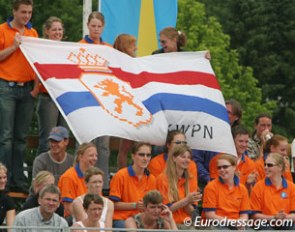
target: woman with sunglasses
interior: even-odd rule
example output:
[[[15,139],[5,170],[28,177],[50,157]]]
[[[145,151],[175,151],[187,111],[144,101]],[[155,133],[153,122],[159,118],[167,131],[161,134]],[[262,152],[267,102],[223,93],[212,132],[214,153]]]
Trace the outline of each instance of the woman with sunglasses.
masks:
[[[244,221],[248,220],[248,215],[250,212],[250,204],[249,199],[248,192],[245,186],[239,182],[239,178],[235,175],[236,169],[236,157],[226,154],[222,154],[219,158],[217,162],[217,166],[219,177],[208,183],[204,190],[203,209],[205,219],[211,219],[220,221],[220,222],[225,220],[229,226],[217,226],[218,228],[229,229],[244,229],[236,226],[231,226],[239,219]]]
[[[175,130],[171,130],[173,131],[169,131],[166,140],[166,145],[165,152],[161,154],[158,155],[152,159],[148,167],[149,171],[156,177],[160,175],[164,170],[166,166],[166,163],[168,158],[171,154],[171,152],[175,146],[182,145],[186,145],[187,143],[185,134],[181,131]],[[191,160],[189,163],[189,167],[188,168],[190,173],[194,176],[195,180],[197,180],[197,167],[194,161]]]
[[[103,208],[100,220],[105,226],[107,228],[112,228],[112,221],[114,210],[114,206],[112,201],[111,201],[107,198],[102,196],[103,180],[104,175],[103,171],[96,167],[90,167],[90,168],[86,170],[84,177],[87,188],[87,193],[84,194],[76,198],[73,202],[73,217],[75,221],[81,221],[87,218],[87,214],[83,207],[83,201],[86,195],[89,194],[94,194],[98,195],[102,198],[103,202]]]
[[[133,164],[127,167],[120,169],[112,178],[110,185],[110,190],[109,199],[113,201],[115,209],[113,219],[113,228],[125,228],[125,220],[129,217],[134,215],[138,213],[144,209],[143,200],[144,195],[149,191],[155,189],[155,177],[148,172],[147,167],[150,161],[151,157],[151,145],[147,143],[139,142],[133,144],[131,157],[133,161]]]
[[[163,203],[167,205],[173,213],[173,217],[177,225],[178,229],[195,229],[192,227],[186,226],[184,223],[187,218],[195,219],[192,217],[196,213],[195,209],[197,208],[198,204],[202,197],[202,193],[198,192],[198,188],[197,183],[194,176],[190,174],[188,168],[191,161],[192,153],[191,149],[186,145],[177,145],[172,149],[171,154],[168,158],[166,167],[164,172],[159,175],[156,180],[156,187],[161,193],[164,199]]]
[[[265,160],[268,154],[273,153],[277,153],[281,155],[284,159],[286,167],[284,172],[283,175],[286,179],[292,182],[293,182],[292,174],[290,168],[290,163],[288,153],[288,140],[286,137],[276,134],[275,134],[267,141],[265,143],[263,151],[263,155],[255,162],[257,171],[258,171],[259,179],[263,179],[266,175],[264,167]]]
[[[276,220],[289,219],[293,220],[293,225],[295,220],[295,186],[292,182],[287,180],[283,176],[286,166],[285,160],[280,154],[276,153],[270,153],[267,157],[264,164],[265,168],[265,173],[266,177],[262,180],[257,183],[252,190],[251,195],[250,202],[251,200],[252,215],[253,219],[265,219],[268,221]],[[273,227],[267,226],[260,229],[294,229],[294,226],[288,227]]]

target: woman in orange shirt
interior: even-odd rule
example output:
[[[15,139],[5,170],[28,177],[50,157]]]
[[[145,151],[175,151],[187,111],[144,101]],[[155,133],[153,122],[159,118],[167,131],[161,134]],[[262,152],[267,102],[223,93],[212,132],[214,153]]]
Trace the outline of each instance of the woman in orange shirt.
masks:
[[[173,213],[173,217],[179,229],[194,229],[184,224],[185,219],[192,217],[198,205],[198,201],[202,200],[201,199],[203,195],[198,192],[198,187],[194,177],[189,171],[188,169],[190,161],[191,161],[192,153],[191,149],[186,145],[177,145],[172,149],[171,154],[168,158],[166,167],[164,172],[159,175],[156,180],[156,187],[161,193],[164,199],[163,203],[168,205],[170,209]]]
[[[217,166],[219,177],[216,179],[208,183],[204,190],[203,209],[204,214],[206,219],[211,219],[220,221],[225,220],[229,223],[225,227],[229,229],[240,229],[235,226],[231,226],[234,225],[230,222],[237,222],[238,219],[243,220],[248,220],[248,215],[250,212],[250,204],[249,199],[248,192],[245,186],[239,182],[239,178],[235,174],[236,168],[237,166],[236,161],[236,157],[226,154],[222,154],[219,158],[217,162]]]

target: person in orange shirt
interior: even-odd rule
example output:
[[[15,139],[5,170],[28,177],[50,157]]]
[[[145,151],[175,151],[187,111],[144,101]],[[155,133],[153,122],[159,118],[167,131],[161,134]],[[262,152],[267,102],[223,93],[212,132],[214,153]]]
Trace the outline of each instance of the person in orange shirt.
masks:
[[[237,165],[235,156],[224,154],[219,157],[217,162],[217,166],[219,177],[216,179],[208,183],[204,190],[203,207],[203,211],[206,219],[225,220],[229,223],[233,220],[241,219],[244,220],[248,220],[248,215],[250,212],[250,204],[249,199],[248,192],[245,186],[239,182],[239,178],[235,174]],[[229,227],[225,226],[229,229],[243,229],[230,226]]]
[[[64,127],[68,129],[67,123],[59,111],[56,105],[42,84],[40,82],[39,89],[39,93],[36,111],[38,116],[39,138],[39,143],[36,155],[38,155],[44,152],[47,152],[50,148],[48,141],[48,139],[50,132],[53,127],[60,126]],[[47,19],[43,25],[43,37],[46,39],[61,41],[63,38],[64,32],[64,28],[62,20],[59,17],[52,16]]]
[[[75,162],[74,167],[69,168],[59,179],[58,186],[61,192],[61,199],[64,206],[65,212],[65,217],[72,215],[72,205],[75,198],[87,192],[87,187],[84,180],[84,172],[91,167],[95,166],[97,159],[98,154],[95,145],[91,143],[83,143],[78,148]]]
[[[255,162],[257,171],[258,171],[259,179],[261,179],[265,178],[265,176],[264,161],[269,153],[277,153],[281,155],[284,158],[286,166],[283,176],[288,180],[292,182],[293,182],[292,174],[290,168],[290,163],[288,153],[288,141],[286,137],[276,134],[269,139],[269,140],[265,142],[265,145],[263,151],[264,154]]]
[[[156,187],[161,193],[163,197],[163,203],[169,206],[170,209],[173,213],[173,217],[177,225],[178,229],[195,229],[184,224],[186,218],[191,218],[192,215],[199,214],[196,212],[198,205],[198,201],[201,201],[202,195],[198,190],[198,186],[194,176],[190,173],[188,169],[190,161],[191,161],[192,153],[191,149],[186,145],[180,145],[174,146],[168,158],[166,167],[164,172],[159,175],[156,180]]]
[[[149,191],[155,189],[155,177],[146,170],[151,158],[151,145],[147,143],[138,142],[133,145],[132,150],[132,156],[133,164],[127,167],[120,169],[112,178],[110,184],[110,190],[109,199],[113,201],[115,209],[113,219],[113,228],[125,228],[125,220],[129,217],[138,213],[144,209],[143,200],[144,195]]]
[[[186,138],[184,133],[181,131],[175,130],[171,130],[173,131],[169,131],[166,140],[166,152],[158,155],[152,159],[148,167],[149,171],[156,177],[160,175],[164,170],[166,166],[166,162],[168,158],[171,154],[171,152],[175,146],[182,144],[187,144]],[[194,161],[190,160],[188,170],[189,168],[189,173],[193,175],[195,180],[197,181],[198,177],[197,172],[197,167]]]
[[[21,41],[21,36],[38,37],[36,30],[32,26],[30,22],[32,14],[33,3],[32,0],[15,0],[13,3],[13,17],[8,18],[7,22],[0,24],[0,113],[1,117],[0,134],[0,160],[9,170],[7,188],[17,192],[22,192],[27,193],[28,191],[26,179],[24,175],[23,167],[26,144],[26,139],[34,110],[34,106],[35,98],[38,93],[38,80],[33,70],[20,49]]]
[[[104,15],[99,12],[95,11],[90,14],[88,18],[87,25],[89,31],[89,35],[85,35],[83,39],[79,41],[79,43],[90,44],[111,46],[111,45],[103,41],[101,34],[102,34],[104,29],[105,23]],[[92,142],[96,145],[99,156],[96,165],[99,168],[104,172],[104,182],[103,191],[107,196],[109,189],[109,166],[110,150],[109,145],[110,141],[110,137],[108,136],[102,136],[95,138]]]
[[[258,176],[258,172],[257,172],[255,163],[245,154],[247,154],[247,150],[249,138],[249,134],[247,130],[243,127],[238,125],[232,128],[232,134],[237,152],[237,163],[236,174],[239,178],[240,179],[240,183],[245,184],[248,189],[250,193],[251,189],[257,181]],[[219,159],[221,154],[220,154],[216,156],[210,161],[210,178],[213,179],[218,178],[217,160]]]
[[[295,185],[291,182],[285,179],[282,175],[285,171],[286,165],[284,158],[280,154],[276,153],[270,153],[267,157],[265,161],[265,169],[266,177],[255,185],[251,193],[250,202],[251,202],[252,214],[253,219],[265,219],[269,221],[273,220],[284,219],[289,219],[293,220],[293,225],[295,220]],[[277,229],[294,229],[294,226],[286,227],[274,228]],[[264,227],[259,229],[275,229],[269,226]]]

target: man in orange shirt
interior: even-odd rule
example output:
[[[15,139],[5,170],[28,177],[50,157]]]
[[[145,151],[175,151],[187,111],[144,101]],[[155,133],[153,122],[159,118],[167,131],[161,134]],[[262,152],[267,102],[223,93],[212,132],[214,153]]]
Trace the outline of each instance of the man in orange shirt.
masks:
[[[32,28],[30,21],[32,14],[32,10],[33,4],[32,0],[14,0],[13,5],[13,17],[8,18],[7,22],[0,25],[0,118],[1,122],[0,129],[0,161],[6,165],[9,171],[8,183],[10,187],[14,187],[14,191],[23,192],[27,192],[26,183],[23,171],[23,166],[26,143],[26,139],[33,113],[34,107],[34,100],[38,93],[37,80],[34,72],[25,58],[19,47],[21,43],[21,36],[39,37],[36,30]]]

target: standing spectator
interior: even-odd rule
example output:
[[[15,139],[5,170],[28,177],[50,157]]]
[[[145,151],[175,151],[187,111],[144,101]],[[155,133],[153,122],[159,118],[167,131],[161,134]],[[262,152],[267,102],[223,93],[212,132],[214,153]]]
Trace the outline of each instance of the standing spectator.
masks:
[[[26,139],[29,129],[34,109],[35,98],[38,93],[38,80],[33,70],[30,66],[19,47],[21,43],[21,36],[38,37],[36,30],[32,28],[30,21],[32,14],[33,3],[32,0],[13,0],[13,17],[8,18],[7,22],[0,25],[0,115],[1,122],[0,129],[0,161],[4,163],[9,171],[8,180],[8,185],[13,191],[27,193],[28,191],[26,187],[27,183],[24,175],[23,168],[24,159],[26,144]]]
[[[136,45],[136,39],[134,36],[126,34],[120,34],[115,40],[113,47],[118,50],[132,57],[136,57],[137,46]],[[120,140],[118,156],[117,155],[117,160],[118,168],[120,169],[127,166],[127,164],[128,154],[131,149],[133,142],[133,141],[127,139],[121,138]]]
[[[272,136],[271,132],[272,128],[272,117],[267,114],[263,113],[258,115],[255,119],[255,130],[252,135],[252,138],[250,138],[248,146],[248,155],[251,159],[256,160],[260,157],[263,152],[263,148],[265,141],[271,137]]]
[[[38,155],[49,150],[48,137],[50,132],[53,127],[60,126],[67,127],[67,123],[59,111],[53,100],[51,98],[44,86],[40,84],[39,88],[40,92],[38,99],[37,108],[38,119],[39,135],[39,145],[37,151],[37,155]],[[61,19],[54,16],[52,16],[47,19],[43,25],[43,37],[46,39],[61,41],[63,39],[64,31],[64,27]]]
[[[60,177],[63,173],[73,165],[74,159],[73,155],[69,154],[66,152],[69,141],[69,134],[68,130],[64,127],[58,126],[60,127],[54,127],[51,131],[48,138],[50,146],[50,150],[43,153],[38,156],[34,159],[33,166],[33,172],[32,170],[33,179],[41,170],[46,170],[50,172],[54,175],[55,180],[55,184],[57,185]]]
[[[275,220],[292,219],[294,224],[290,227],[268,227],[260,228],[264,230],[279,229],[283,230],[290,229],[294,230],[295,213],[295,187],[293,183],[285,179],[282,175],[284,172],[286,167],[284,158],[280,154],[276,153],[270,153],[267,157],[265,161],[265,168],[266,178],[258,182],[254,187],[251,193],[251,199],[252,217],[255,219],[265,219],[268,221]]]
[[[68,227],[66,220],[55,213],[54,213],[59,206],[60,202],[60,192],[58,188],[54,184],[45,186],[41,191],[39,198],[39,202],[40,206],[20,212],[16,217],[14,221],[14,227],[23,227],[25,228],[17,229],[13,229],[13,232],[41,231],[43,229],[26,229],[25,227],[34,226],[41,227],[50,227],[50,226],[59,228],[63,228]]]
[[[82,228],[101,228],[101,229],[105,228],[105,227],[104,223],[100,220],[103,210],[104,202],[102,198],[99,195],[95,194],[86,194],[83,200],[83,207],[86,213],[86,218],[80,221],[75,222],[72,227],[81,227],[81,230],[72,230],[75,232],[84,232],[86,231]]]
[[[0,226],[3,225],[4,220],[6,220],[6,226],[12,226],[15,217],[16,211],[15,209],[16,207],[12,199],[8,196],[7,196],[5,191],[7,180],[7,169],[1,162],[0,164],[0,210]]]
[[[110,184],[110,198],[114,203],[115,210],[113,220],[113,228],[125,228],[125,220],[129,217],[136,214],[143,209],[143,202],[142,200],[145,194],[150,190],[155,189],[155,177],[148,172],[147,167],[150,161],[151,157],[151,146],[150,144],[138,142],[133,145],[132,150],[132,156],[133,164],[125,168],[120,169],[113,177]]]
[[[236,158],[233,156],[224,154],[219,157],[217,163],[217,167],[219,176],[220,177],[208,183],[204,190],[203,209],[204,214],[206,219],[212,219],[218,221],[225,220],[229,221],[233,219],[234,220],[241,219],[248,220],[248,215],[250,212],[250,204],[249,199],[248,192],[245,186],[239,182],[239,178],[235,175],[236,167]],[[227,229],[243,229],[231,226],[224,228]]]
[[[24,203],[22,207],[22,211],[24,210],[33,208],[39,206],[39,200],[38,202],[40,192],[45,186],[54,184],[55,180],[53,174],[47,171],[43,171],[45,170],[41,171],[40,171],[33,180],[32,182],[33,190],[33,194],[27,198],[25,203]],[[60,216],[63,217],[64,215],[64,208],[62,204],[60,204],[58,208],[57,208],[55,212]]]
[[[96,167],[90,167],[85,173],[85,182],[87,186],[87,193],[77,197],[74,201],[73,204],[73,217],[75,221],[81,221],[87,218],[87,214],[83,207],[83,203],[84,199],[87,194],[96,194],[102,197],[103,203],[103,208],[101,218],[100,216],[101,223],[102,221],[106,228],[112,228],[112,222],[114,210],[114,205],[112,201],[111,201],[107,198],[102,196],[103,178],[104,173],[98,168]]]
[[[65,210],[65,217],[72,215],[72,203],[75,198],[87,192],[87,187],[84,180],[84,174],[88,168],[95,166],[97,159],[97,153],[96,146],[91,143],[84,143],[79,146],[75,162],[74,167],[69,168],[60,178],[59,183],[58,181],[58,186],[61,191],[62,202],[64,206]]]
[[[195,215],[195,211],[198,206],[198,201],[200,201],[202,197],[202,193],[198,192],[198,187],[197,182],[194,175],[189,172],[189,164],[191,161],[192,152],[190,148],[186,145],[180,145],[175,145],[168,157],[167,163],[164,171],[157,177],[156,182],[156,187],[161,193],[164,199],[163,203],[169,206],[169,208],[173,213],[173,218],[177,225],[178,229],[186,230],[195,228],[186,225],[185,223],[186,219],[190,218]]]
[[[143,229],[158,229],[177,230],[177,227],[174,221],[172,213],[168,207],[162,203],[163,198],[160,192],[156,190],[149,191],[143,198],[144,210],[140,213],[134,215],[126,220],[126,228]]]
[[[230,99],[225,102],[229,119],[229,120],[231,127],[236,127],[234,126],[240,125],[240,124],[242,117],[242,109],[240,103],[234,99]]]
[[[102,40],[101,35],[103,31],[105,24],[105,20],[103,14],[99,12],[94,11],[89,15],[87,25],[89,31],[89,35],[86,35],[83,39],[78,42],[81,43],[85,43],[103,45],[110,46],[112,46]],[[99,168],[104,171],[104,191],[108,192],[109,190],[109,168],[110,148],[109,150],[110,137],[108,136],[102,136],[95,139],[94,139],[93,143],[96,145],[99,156],[96,165]]]

